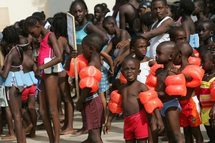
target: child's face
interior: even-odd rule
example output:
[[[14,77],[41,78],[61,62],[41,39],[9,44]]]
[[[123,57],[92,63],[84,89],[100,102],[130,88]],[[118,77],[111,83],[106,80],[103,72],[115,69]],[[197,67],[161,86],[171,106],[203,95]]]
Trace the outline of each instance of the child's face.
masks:
[[[158,64],[166,64],[168,62],[170,54],[166,52],[166,51],[164,46],[159,46],[159,44],[156,50],[156,60]]]
[[[91,56],[93,51],[92,50],[92,49],[89,45],[91,44],[88,44],[87,40],[84,40],[82,43],[82,48],[83,52],[82,50],[84,56],[86,59],[90,59]]]
[[[161,19],[167,15],[167,6],[161,1],[157,1],[155,2],[154,2],[152,6],[152,10],[158,19]]]
[[[94,8],[94,15],[96,19],[101,19],[102,15],[103,17],[102,9],[101,8],[97,6],[97,7]]]
[[[42,24],[41,26],[37,21],[37,24],[34,26],[28,27],[27,31],[28,29],[28,31],[33,37],[38,38],[40,37],[41,33],[41,28]]]
[[[139,58],[144,58],[146,54],[148,43],[145,39],[138,39],[135,44],[134,46],[135,46],[134,48],[134,52],[138,59]]]
[[[134,60],[128,60],[127,62],[122,65],[122,74],[124,75],[128,82],[131,82],[136,80],[137,76],[140,72],[138,65]]]
[[[108,34],[113,35],[115,34],[115,28],[114,21],[110,19],[111,20],[107,20],[104,24],[103,26],[105,30],[106,30]]]
[[[186,38],[186,33],[183,31],[178,31],[176,32],[175,41],[177,43],[181,43],[186,42],[187,36]]]
[[[76,4],[73,9],[72,12],[73,16],[74,14],[75,19],[78,23],[82,23],[87,13],[84,7],[85,6],[83,6],[80,4]]]
[[[203,69],[207,72],[211,71],[213,66],[213,60],[212,62],[210,56],[205,56],[203,60],[202,58],[202,65]]]
[[[198,32],[200,39],[200,40],[204,41],[209,38],[212,33],[212,32],[209,27],[208,23],[204,23],[199,27]]]

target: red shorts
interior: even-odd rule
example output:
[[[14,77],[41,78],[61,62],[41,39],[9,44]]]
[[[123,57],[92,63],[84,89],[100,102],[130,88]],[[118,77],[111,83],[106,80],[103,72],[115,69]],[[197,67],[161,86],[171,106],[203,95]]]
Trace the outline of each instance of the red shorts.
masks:
[[[30,96],[35,96],[36,92],[36,85],[31,85],[33,86],[30,86],[26,88],[23,89],[21,97],[22,102],[26,102]]]
[[[192,127],[196,127],[200,125],[201,125],[201,119],[198,111],[197,108],[196,104],[192,98],[193,97],[189,98],[191,99],[185,100],[180,101],[180,102],[182,109],[181,113],[180,114],[180,126],[183,127],[188,127],[188,126]]]
[[[142,139],[148,138],[148,124],[146,115],[145,111],[141,111],[137,113],[124,118],[124,138],[125,140]]]

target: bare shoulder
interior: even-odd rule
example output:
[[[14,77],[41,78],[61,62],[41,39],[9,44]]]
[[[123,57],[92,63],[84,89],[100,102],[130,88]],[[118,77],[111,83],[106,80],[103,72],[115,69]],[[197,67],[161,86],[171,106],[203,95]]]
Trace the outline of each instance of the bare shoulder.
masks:
[[[138,81],[138,88],[139,88],[141,92],[147,91],[148,89],[148,88],[145,84]]]
[[[131,5],[129,4],[125,4],[121,6],[120,5],[119,12],[122,13],[127,13],[131,10],[133,9]]]
[[[168,19],[163,22],[162,22],[161,26],[173,26],[174,24],[174,20],[172,18],[168,18]]]

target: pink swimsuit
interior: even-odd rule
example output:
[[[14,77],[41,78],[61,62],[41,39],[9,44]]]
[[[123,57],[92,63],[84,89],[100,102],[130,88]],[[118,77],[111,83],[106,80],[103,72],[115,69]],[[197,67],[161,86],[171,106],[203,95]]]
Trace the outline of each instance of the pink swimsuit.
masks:
[[[38,58],[38,66],[45,64],[44,63],[44,59],[50,57],[51,55],[50,56],[51,51],[50,53],[51,48],[49,44],[48,45],[48,40],[49,36],[51,33],[52,32],[48,32],[45,36],[40,43],[39,53]]]

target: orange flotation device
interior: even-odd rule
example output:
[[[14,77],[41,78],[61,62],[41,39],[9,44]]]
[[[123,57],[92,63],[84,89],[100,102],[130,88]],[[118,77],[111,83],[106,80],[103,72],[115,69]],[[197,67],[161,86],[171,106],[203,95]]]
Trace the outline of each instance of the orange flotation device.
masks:
[[[119,79],[122,84],[126,84],[127,82],[127,80],[121,72],[119,78]]]
[[[151,68],[150,66],[150,73],[153,73],[151,74],[156,75],[156,71],[160,68],[161,68],[165,67],[161,64],[159,64],[155,63]]]
[[[76,58],[76,62],[77,72],[79,73],[81,69],[82,69],[88,65],[88,61],[87,60],[83,55],[82,53],[80,56],[79,54]],[[75,77],[75,67],[74,62],[75,58],[72,58],[70,62],[70,67],[68,72],[67,70],[67,74],[71,77]]]
[[[146,81],[146,83],[145,84],[149,87],[147,88],[154,89],[155,89],[157,85],[157,77],[151,73],[147,76]]]
[[[190,56],[188,59],[189,64],[194,65],[200,66],[201,64],[201,59],[198,57],[196,57]]]
[[[210,90],[211,100],[214,101],[215,99],[215,81],[213,81],[210,86]]]
[[[89,66],[84,68],[79,72],[79,76],[81,80],[80,79],[79,85],[81,89],[86,88],[91,88],[91,91],[92,93],[98,91],[99,87],[99,83],[101,79],[102,74],[100,73],[102,72],[93,66]]]
[[[122,112],[122,106],[121,108],[122,101],[122,97],[118,92],[118,90],[115,90],[111,92],[110,96],[110,100],[108,104],[108,107],[111,112],[115,114],[118,114]]]
[[[165,92],[170,96],[186,96],[187,93],[186,82],[185,78],[183,74],[180,74],[176,75],[171,75],[166,77],[165,82],[166,87]]]
[[[161,101],[158,97],[158,95],[156,91],[152,90],[147,90],[149,91],[142,92],[138,95],[141,103],[144,105],[146,112],[152,114],[152,113],[156,108],[161,109],[163,107],[163,103]]]
[[[186,76],[190,76],[192,79],[192,81],[187,82],[186,85],[187,87],[194,88],[200,86],[201,84],[202,79],[204,75],[204,70],[200,67],[196,65],[189,65],[181,72]]]

